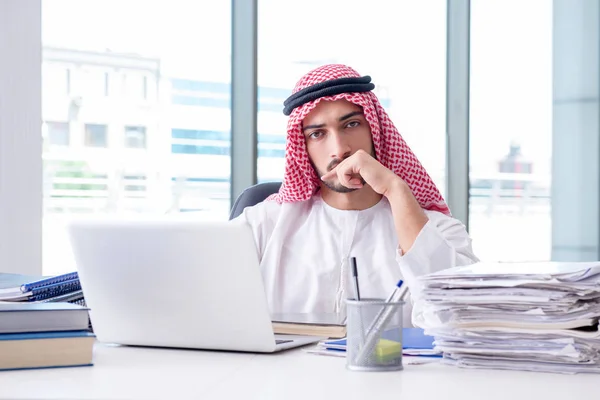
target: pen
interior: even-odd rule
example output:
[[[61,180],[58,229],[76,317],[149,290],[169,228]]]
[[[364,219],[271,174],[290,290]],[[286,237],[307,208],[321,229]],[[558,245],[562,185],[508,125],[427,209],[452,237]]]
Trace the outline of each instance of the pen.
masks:
[[[395,302],[399,301],[403,299],[407,291],[405,286],[403,286],[403,280],[399,280],[396,286],[392,292],[385,301],[387,303]],[[391,307],[383,307],[381,309],[373,320],[370,326],[367,331],[367,334],[371,333],[377,323],[382,317],[386,309],[391,309]]]
[[[354,286],[355,290],[356,300],[360,300],[360,293],[358,279],[358,274],[357,269],[356,258],[352,256],[351,260],[352,266],[352,271]]]
[[[361,300],[358,279],[358,275],[356,259],[357,258],[353,257],[351,259],[352,271],[356,300],[359,301]],[[362,312],[359,306],[358,313],[359,324],[361,335],[361,341],[365,341],[364,334],[363,319]]]
[[[367,331],[367,336],[356,358],[358,364],[362,363],[367,355],[371,354],[379,337],[379,334],[388,322],[394,311],[394,307],[388,306],[383,306],[374,319]],[[385,301],[387,303],[394,303],[403,300],[408,292],[407,287],[403,284],[403,280],[400,280],[392,292]]]

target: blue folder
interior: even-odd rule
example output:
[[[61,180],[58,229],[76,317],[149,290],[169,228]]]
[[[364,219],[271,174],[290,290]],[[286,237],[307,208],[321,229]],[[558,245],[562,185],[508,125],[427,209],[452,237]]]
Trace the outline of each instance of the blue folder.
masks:
[[[403,328],[402,337],[403,349],[420,350],[433,350],[434,346],[434,336],[424,335],[424,330],[420,328]],[[323,342],[328,350],[334,350],[345,351],[346,347],[346,339],[340,339],[336,340],[331,340]],[[428,355],[431,356],[439,357],[439,355]]]

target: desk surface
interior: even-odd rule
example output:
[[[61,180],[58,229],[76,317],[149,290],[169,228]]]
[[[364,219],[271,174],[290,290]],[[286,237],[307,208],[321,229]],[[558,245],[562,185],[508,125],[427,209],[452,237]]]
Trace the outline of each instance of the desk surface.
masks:
[[[139,348],[107,345],[97,343],[94,352],[94,367],[84,367],[0,372],[0,398],[21,399],[123,399],[214,398],[275,399],[292,399],[313,400],[318,398],[335,399],[413,399],[426,400],[455,399],[466,400],[525,399],[542,398],[546,400],[559,400],[597,397],[600,380],[599,375],[566,375],[526,372],[463,369],[437,364],[407,365],[403,371],[389,372],[353,372],[345,369],[345,359],[307,354],[305,348],[267,355],[188,350]]]

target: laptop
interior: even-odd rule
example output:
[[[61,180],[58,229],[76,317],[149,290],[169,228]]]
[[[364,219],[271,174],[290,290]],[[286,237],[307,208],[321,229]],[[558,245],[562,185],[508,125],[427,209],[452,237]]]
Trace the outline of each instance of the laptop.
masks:
[[[308,336],[274,335],[273,328],[259,266],[259,259],[251,228],[243,221],[206,222],[192,219],[166,216],[154,219],[91,219],[74,221],[67,227],[83,291],[94,331],[99,341],[128,345],[270,353],[318,342],[324,337]]]

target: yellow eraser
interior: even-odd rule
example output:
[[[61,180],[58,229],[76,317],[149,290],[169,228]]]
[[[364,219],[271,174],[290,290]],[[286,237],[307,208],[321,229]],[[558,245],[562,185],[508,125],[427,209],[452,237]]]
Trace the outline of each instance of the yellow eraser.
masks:
[[[378,358],[383,359],[387,359],[391,357],[396,357],[401,355],[402,351],[402,343],[385,339],[380,339],[375,349],[375,353]]]

